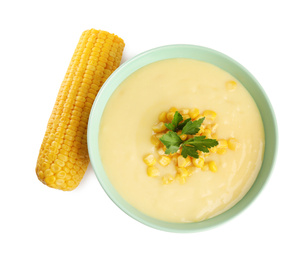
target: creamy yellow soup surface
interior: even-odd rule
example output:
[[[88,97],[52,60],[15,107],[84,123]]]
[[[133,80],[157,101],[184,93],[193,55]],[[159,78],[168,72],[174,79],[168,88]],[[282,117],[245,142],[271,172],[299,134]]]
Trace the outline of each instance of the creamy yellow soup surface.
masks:
[[[158,219],[171,222],[197,222],[217,215],[229,209],[241,199],[251,187],[260,169],[264,151],[264,129],[258,108],[252,98],[243,86],[231,75],[214,65],[196,60],[178,58],[159,61],[145,66],[131,75],[118,87],[109,100],[102,116],[99,137],[99,146],[102,163],[109,179],[114,187],[125,200],[143,213]],[[237,138],[241,145],[236,151],[229,150],[225,155],[211,154],[205,161],[214,160],[218,167],[218,172],[204,171],[198,168],[193,175],[188,178],[185,184],[174,182],[168,185],[163,185],[160,178],[153,178],[146,175],[147,166],[143,161],[144,155],[151,153],[156,154],[155,147],[151,144],[152,127],[158,120],[158,115],[164,111],[168,111],[169,107],[186,108],[197,108],[202,112],[206,110],[214,110],[217,114],[215,121],[219,125],[217,131],[218,138],[227,139],[231,137]],[[171,164],[165,168],[156,164],[162,175],[170,173],[175,175],[175,168]],[[236,80],[237,88],[233,91],[228,91],[225,85],[229,80]]]

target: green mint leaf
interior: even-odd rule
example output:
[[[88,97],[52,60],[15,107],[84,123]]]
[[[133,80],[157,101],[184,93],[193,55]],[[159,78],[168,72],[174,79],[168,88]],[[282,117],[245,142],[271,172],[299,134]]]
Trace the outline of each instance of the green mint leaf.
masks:
[[[199,155],[196,148],[193,146],[188,146],[183,144],[182,147],[181,155],[185,158],[188,156],[194,157],[195,158],[199,158]]]
[[[173,154],[177,152],[179,148],[179,146],[170,146],[169,148],[165,150],[165,154]]]
[[[160,139],[160,140],[166,147],[166,148],[170,149],[171,146],[175,146],[179,148],[180,144],[183,142],[176,132],[170,131],[169,132],[163,135]]]
[[[191,121],[191,118],[189,118],[185,120],[177,126],[178,131],[179,130],[182,130],[185,125],[190,121]]]
[[[169,130],[174,131],[175,131],[178,125],[182,120],[183,122],[183,118],[181,114],[177,111],[176,111],[174,115],[173,119],[171,123],[165,123],[165,125]]]
[[[204,117],[197,120],[193,121],[188,121],[185,126],[184,126],[182,130],[182,134],[194,135],[195,134],[199,132],[201,124],[203,123],[204,119]]]

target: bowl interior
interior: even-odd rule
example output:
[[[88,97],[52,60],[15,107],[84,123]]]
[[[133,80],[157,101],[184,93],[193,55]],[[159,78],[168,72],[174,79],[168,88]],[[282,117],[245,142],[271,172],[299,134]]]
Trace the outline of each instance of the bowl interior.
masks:
[[[151,227],[167,231],[178,232],[193,232],[213,227],[230,219],[242,211],[252,202],[262,189],[271,172],[275,159],[277,147],[277,129],[275,117],[272,107],[263,89],[254,77],[241,65],[229,57],[223,54],[213,50],[199,46],[189,45],[169,45],[150,50],[136,56],[119,67],[107,80],[98,94],[92,108],[90,115],[88,129],[88,145],[90,160],[97,178],[107,194],[114,203],[130,216],[144,224]],[[166,222],[149,217],[136,209],[125,201],[114,188],[109,180],[101,162],[98,145],[100,121],[106,104],[108,100],[116,88],[131,74],[140,68],[153,62],[171,58],[189,58],[207,62],[217,66],[226,71],[240,81],[251,95],[255,101],[261,114],[265,132],[265,150],[263,162],[261,169],[253,185],[246,195],[234,206],[225,212],[213,218],[199,222],[193,223],[172,223]]]

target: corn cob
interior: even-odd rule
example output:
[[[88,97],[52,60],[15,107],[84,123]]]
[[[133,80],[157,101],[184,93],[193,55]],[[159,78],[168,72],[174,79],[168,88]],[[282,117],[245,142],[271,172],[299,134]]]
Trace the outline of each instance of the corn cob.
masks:
[[[120,65],[123,50],[125,45],[123,40],[116,35],[103,31],[91,29],[86,31],[82,34],[71,61],[64,79],[61,85],[47,128],[40,150],[36,167],[36,173],[39,180],[50,187],[62,190],[74,190],[79,184],[84,175],[89,163],[89,158],[87,146],[87,127],[90,111],[95,98],[99,90],[108,77]]]

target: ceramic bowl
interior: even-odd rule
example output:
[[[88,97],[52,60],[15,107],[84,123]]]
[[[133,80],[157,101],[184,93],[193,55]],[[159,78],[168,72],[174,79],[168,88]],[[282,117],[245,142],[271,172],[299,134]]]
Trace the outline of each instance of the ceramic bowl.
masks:
[[[90,160],[97,178],[105,191],[113,202],[126,213],[136,220],[144,224],[157,229],[174,232],[195,232],[214,227],[231,219],[242,211],[251,204],[263,188],[271,173],[275,160],[277,149],[277,132],[276,119],[271,105],[268,98],[263,89],[258,82],[247,69],[231,58],[221,53],[211,49],[199,46],[191,45],[179,45],[172,45],[164,46],[149,50],[136,56],[123,64],[110,76],[101,89],[96,98],[91,111],[88,127],[88,145]],[[105,171],[100,157],[98,144],[100,123],[103,112],[108,100],[117,87],[130,75],[142,67],[154,62],[171,58],[189,58],[207,62],[217,66],[234,76],[247,90],[253,98],[257,105],[261,115],[265,132],[265,150],[263,162],[259,173],[252,187],[240,201],[230,209],[219,215],[203,221],[194,223],[172,223],[158,220],[144,214],[132,206],[123,199],[115,189],[109,180]]]

